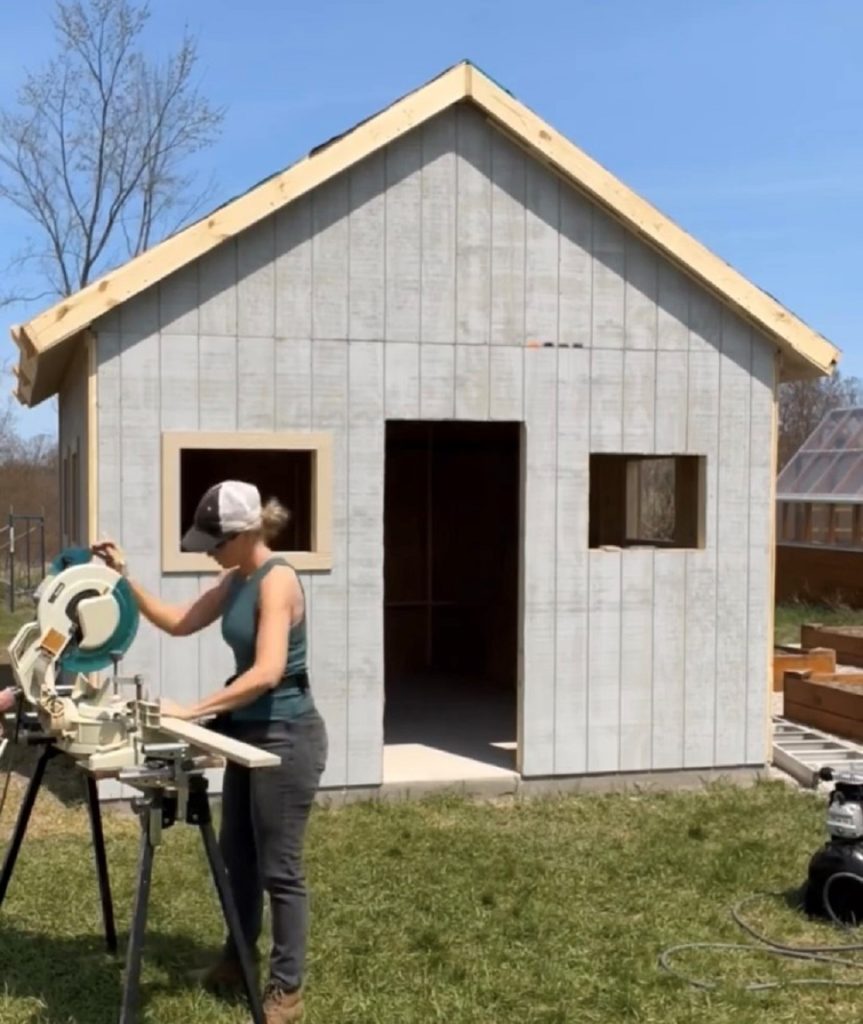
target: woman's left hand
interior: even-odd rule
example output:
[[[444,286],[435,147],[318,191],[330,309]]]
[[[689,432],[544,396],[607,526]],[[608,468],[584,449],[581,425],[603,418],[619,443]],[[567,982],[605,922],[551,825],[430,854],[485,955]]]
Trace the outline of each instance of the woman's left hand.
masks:
[[[188,720],[194,717],[191,709],[180,705],[169,698],[162,697],[160,700],[160,710],[162,715],[166,717],[171,717],[184,720]]]

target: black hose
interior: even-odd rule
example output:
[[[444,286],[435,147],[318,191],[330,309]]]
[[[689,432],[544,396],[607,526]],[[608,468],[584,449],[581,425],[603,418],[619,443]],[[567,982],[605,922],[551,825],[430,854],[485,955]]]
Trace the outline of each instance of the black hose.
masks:
[[[704,990],[712,990],[719,987],[718,983],[688,976],[672,967],[670,963],[672,956],[686,950],[709,949],[741,953],[771,955],[777,957],[863,969],[863,960],[843,958],[837,954],[863,951],[863,943],[832,946],[792,946],[778,942],[760,933],[742,917],[741,908],[754,900],[766,897],[782,897],[783,893],[754,893],[731,907],[731,915],[734,921],[755,940],[756,944],[710,942],[682,944],[667,948],[659,955],[659,964],[668,973],[694,987]],[[816,985],[857,988],[863,987],[863,980],[838,980],[827,978],[802,978],[771,982],[752,982],[741,987],[743,991],[763,991],[787,986]],[[838,877],[853,878],[858,884],[863,884],[863,877],[840,871],[831,877],[824,889],[824,903],[832,922],[840,927],[844,927],[829,902],[829,886]]]

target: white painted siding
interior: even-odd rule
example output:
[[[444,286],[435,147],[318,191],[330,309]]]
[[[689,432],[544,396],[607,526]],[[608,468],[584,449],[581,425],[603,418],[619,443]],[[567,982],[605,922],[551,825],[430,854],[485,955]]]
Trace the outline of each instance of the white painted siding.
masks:
[[[522,760],[525,774],[562,774],[760,763],[766,758],[770,580],[770,444],[774,396],[772,347],[624,229],[494,131],[476,111],[460,105],[205,257],[97,325],[99,337],[99,528],[126,546],[139,577],[171,601],[193,599],[210,578],[160,575],[160,429],[328,429],[334,440],[333,571],[303,577],[309,605],[312,684],[331,736],[326,786],[380,782],[383,696],[383,441],[385,419],[517,420],[526,423]],[[707,458],[706,548],[698,551],[588,551],[589,452],[697,453]],[[170,641],[145,628],[128,658],[159,689],[182,699],[220,686],[232,665],[216,625],[196,639]]]

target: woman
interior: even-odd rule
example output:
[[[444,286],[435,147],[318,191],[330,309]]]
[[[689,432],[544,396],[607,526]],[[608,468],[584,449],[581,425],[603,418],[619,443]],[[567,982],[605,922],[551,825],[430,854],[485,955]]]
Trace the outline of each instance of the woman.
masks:
[[[235,656],[236,672],[220,690],[185,708],[163,698],[162,712],[189,720],[216,714],[220,731],[282,756],[280,768],[248,770],[229,762],[224,777],[220,842],[246,938],[253,951],[261,930],[264,889],[270,897],[273,939],[264,1003],[267,1024],[284,1024],[302,1016],[302,990],[308,923],[307,895],[302,864],[306,825],[327,757],[327,730],[310,694],[306,663],[306,621],[303,589],[293,568],[267,546],[287,523],[288,513],[273,499],[262,508],[259,490],[246,482],[225,481],[209,489],[197,506],[193,525],[183,537],[182,550],[208,553],[224,570],[218,582],[187,607],[169,606],[129,579],[142,616],[171,636],[188,636],[221,618],[221,633]],[[243,984],[236,953],[228,936],[220,959],[200,978],[206,987],[217,990],[238,988]],[[96,544],[92,550],[110,566],[128,576],[123,554],[112,541]]]

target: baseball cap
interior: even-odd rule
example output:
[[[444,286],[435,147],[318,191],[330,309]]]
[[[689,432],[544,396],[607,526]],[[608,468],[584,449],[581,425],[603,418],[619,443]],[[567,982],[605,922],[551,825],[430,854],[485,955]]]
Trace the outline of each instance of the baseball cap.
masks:
[[[242,481],[226,480],[210,487],[199,501],[194,515],[193,524],[185,533],[181,542],[181,550],[186,552],[209,553],[222,543],[238,534],[261,526],[262,516],[260,492],[254,485]]]

